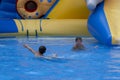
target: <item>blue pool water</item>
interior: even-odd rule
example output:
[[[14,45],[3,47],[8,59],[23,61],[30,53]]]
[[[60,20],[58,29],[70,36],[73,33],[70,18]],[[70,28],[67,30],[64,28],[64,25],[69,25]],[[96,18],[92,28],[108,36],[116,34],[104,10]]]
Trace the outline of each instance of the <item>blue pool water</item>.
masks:
[[[120,80],[120,46],[109,47],[104,45],[99,44],[95,39],[91,38],[83,38],[83,44],[85,45],[86,49],[87,50],[82,51],[78,51],[76,52],[71,50],[71,49],[74,44],[74,37],[66,38],[65,37],[61,38],[52,38],[46,37],[48,38],[14,38],[0,39],[0,80]],[[47,47],[47,51],[44,56],[49,56],[53,54],[51,53],[57,53],[59,58],[53,59],[47,59],[37,58],[29,51],[23,47],[23,43],[24,45],[25,43],[30,45],[33,49],[37,50],[40,45],[44,45]]]

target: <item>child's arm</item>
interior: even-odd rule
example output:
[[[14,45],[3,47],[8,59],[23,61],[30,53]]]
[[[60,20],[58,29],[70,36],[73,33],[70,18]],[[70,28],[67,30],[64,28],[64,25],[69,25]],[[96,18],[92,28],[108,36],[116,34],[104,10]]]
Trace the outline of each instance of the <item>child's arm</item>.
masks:
[[[52,55],[53,58],[57,58],[59,56],[55,53],[53,54]]]
[[[34,54],[36,55],[38,53],[35,51],[30,47],[26,44],[22,45]]]

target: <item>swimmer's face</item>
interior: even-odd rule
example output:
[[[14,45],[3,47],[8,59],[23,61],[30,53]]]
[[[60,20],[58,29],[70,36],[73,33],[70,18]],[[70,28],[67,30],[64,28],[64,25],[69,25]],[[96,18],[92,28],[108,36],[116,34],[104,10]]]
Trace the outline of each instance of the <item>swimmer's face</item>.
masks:
[[[81,44],[82,42],[79,38],[76,42],[77,44]]]

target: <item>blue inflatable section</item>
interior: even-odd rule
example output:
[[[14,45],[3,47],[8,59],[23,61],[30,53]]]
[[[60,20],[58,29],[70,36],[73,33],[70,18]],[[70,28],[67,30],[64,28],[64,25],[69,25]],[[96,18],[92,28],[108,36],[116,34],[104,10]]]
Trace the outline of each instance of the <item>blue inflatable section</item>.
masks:
[[[18,14],[16,8],[16,0],[0,0],[0,18],[4,18],[13,19],[17,19],[21,18]]]
[[[99,41],[103,43],[103,44],[112,45],[112,40],[111,33],[110,32],[108,23],[104,12],[104,2],[102,2],[102,3],[98,5],[95,11],[91,13],[90,17],[89,15],[88,24],[88,29],[91,34]]]
[[[18,29],[14,21],[15,20],[10,19],[6,20],[0,19],[0,33],[14,33],[18,32]],[[7,23],[7,24],[6,25],[6,23]]]

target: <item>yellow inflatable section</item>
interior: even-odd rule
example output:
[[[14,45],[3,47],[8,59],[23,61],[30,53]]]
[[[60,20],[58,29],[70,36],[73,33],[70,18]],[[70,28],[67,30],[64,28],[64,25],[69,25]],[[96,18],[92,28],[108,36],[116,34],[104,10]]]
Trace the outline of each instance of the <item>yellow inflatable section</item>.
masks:
[[[18,33],[0,34],[1,37],[4,36],[2,37],[7,36],[89,36],[89,34],[87,30],[87,20],[85,19],[58,19],[42,20],[37,20],[39,19],[35,20],[36,19],[32,20],[28,20],[30,19],[24,20],[18,20],[16,19],[14,20],[18,28]],[[21,24],[22,22],[22,26]]]
[[[120,42],[120,0],[105,0],[105,8],[104,6],[105,11],[104,9],[107,18],[107,22],[108,21],[111,33],[112,37],[113,35],[112,42],[114,44],[119,44]]]
[[[47,0],[44,0],[40,1],[40,0],[37,2],[41,2],[38,4],[42,4],[43,6],[39,8],[45,10],[47,15],[44,16],[47,18],[51,18],[49,19],[28,19],[28,17],[30,17],[32,18],[29,14],[29,16],[27,14],[27,19],[26,17],[22,17],[26,19],[16,19],[15,19],[11,21],[11,24],[9,24],[5,23],[8,22],[10,23],[9,20],[3,20],[10,32],[8,32],[0,33],[0,37],[15,36],[15,37],[18,36],[90,36],[90,35],[87,28],[87,21],[89,14],[89,10],[88,10],[86,5],[85,0],[50,0],[53,1],[59,1],[55,3],[57,4],[51,5],[50,4],[52,3]],[[22,5],[24,6],[23,2],[27,2],[31,1],[31,3],[36,2],[36,1],[32,0],[28,0],[26,1],[22,0],[24,1],[17,4]],[[8,26],[12,26],[13,25],[16,30],[15,32],[11,32],[12,30],[8,28],[9,27]],[[22,12],[19,13],[23,13],[18,15],[24,16],[26,15],[24,11]],[[47,7],[51,6],[50,10],[46,9],[46,5]],[[33,14],[31,15],[38,15],[39,13],[34,14],[34,12],[32,12]],[[17,8],[18,12],[19,12],[19,7]],[[5,26],[1,24],[3,27]],[[27,13],[27,10],[25,9],[23,10],[26,10]],[[22,9],[24,8],[23,6]],[[28,12],[30,13],[29,10]],[[21,10],[21,7],[20,8]],[[47,10],[49,11],[46,11]]]
[[[56,6],[55,6],[47,17],[53,19],[88,19],[89,13],[89,11],[86,5],[85,0],[59,0],[59,1]]]

